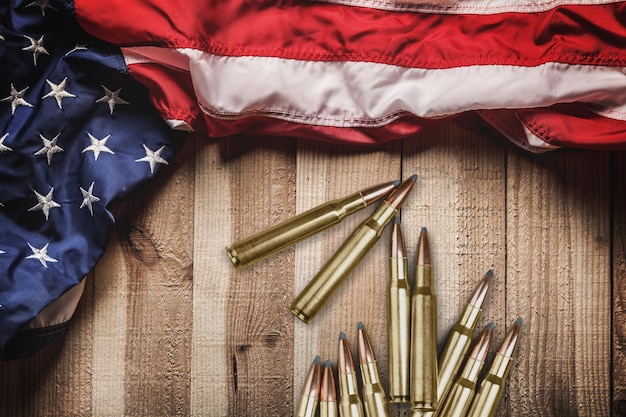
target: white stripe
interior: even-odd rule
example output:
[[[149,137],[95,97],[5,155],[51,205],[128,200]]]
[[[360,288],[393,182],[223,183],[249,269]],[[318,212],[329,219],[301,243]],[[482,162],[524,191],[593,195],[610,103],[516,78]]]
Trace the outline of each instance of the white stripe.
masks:
[[[204,112],[213,117],[227,119],[237,119],[249,116],[263,116],[301,123],[337,127],[372,127],[383,126],[404,115],[411,114],[426,118],[437,118],[472,110],[508,108],[512,109],[546,107],[556,103],[573,102],[588,102],[606,109],[615,109],[626,104],[626,76],[621,67],[611,67],[549,63],[533,67],[497,65],[468,66],[445,69],[408,68],[369,62],[324,62],[250,56],[236,57],[220,56],[192,49],[169,50],[156,48],[143,47],[123,50],[125,54],[132,52],[133,61],[138,63],[137,54],[143,55],[146,63],[155,58],[164,65],[189,68],[198,101]],[[181,63],[181,54],[188,56],[188,61]]]
[[[492,14],[509,12],[528,13],[544,12],[560,6],[571,5],[598,5],[616,3],[620,2],[615,0],[591,0],[571,1],[549,0],[545,1],[529,0],[512,1],[508,0],[443,0],[435,2],[430,2],[418,0],[316,0],[321,2],[332,3],[394,11],[424,13],[467,14]]]

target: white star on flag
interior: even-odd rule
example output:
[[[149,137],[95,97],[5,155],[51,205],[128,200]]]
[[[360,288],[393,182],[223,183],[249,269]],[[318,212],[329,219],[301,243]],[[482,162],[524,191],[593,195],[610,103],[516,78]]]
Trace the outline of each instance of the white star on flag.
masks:
[[[33,155],[47,155],[48,165],[51,165],[52,156],[56,153],[65,151],[57,145],[57,141],[60,134],[59,132],[54,138],[50,140],[46,138],[41,134],[39,135],[43,142],[43,147]]]
[[[18,105],[24,105],[22,106],[32,107],[32,104],[28,103],[24,98],[25,93],[29,87],[27,87],[23,90],[17,91],[11,82],[11,91],[10,96],[4,98],[0,100],[2,102],[10,102],[12,110],[11,113],[13,115]]]
[[[29,211],[40,210],[44,213],[47,222],[48,221],[49,215],[51,209],[61,207],[58,203],[52,200],[54,188],[52,186],[49,192],[45,197],[41,194],[34,190],[33,190],[38,200],[38,204],[30,208]]]
[[[92,217],[93,217],[93,208],[92,206],[94,202],[97,202],[101,200],[97,197],[93,195],[93,187],[95,182],[92,182],[88,190],[85,190],[81,187],[79,187],[81,192],[83,196],[83,201],[80,207],[80,209],[85,208],[83,207],[87,206],[90,212]]]
[[[33,61],[35,66],[37,66],[37,59],[40,54],[50,55],[43,45],[44,38],[43,34],[38,40],[36,40],[30,36],[24,35],[31,43],[31,45],[21,49],[24,51],[33,52]]]
[[[154,173],[154,169],[157,163],[165,164],[166,165],[170,165],[167,161],[160,156],[161,152],[165,149],[165,145],[155,151],[153,151],[144,144],[143,145],[146,153],[145,157],[135,160],[135,162],[148,162],[150,166],[150,170],[152,175]]]
[[[110,137],[110,135],[105,136],[104,138],[99,140],[90,133],[87,133],[92,144],[83,149],[82,153],[89,151],[93,151],[95,160],[97,161],[99,156],[101,152],[107,152],[105,153],[116,154],[106,146],[106,143]]]
[[[33,254],[26,257],[26,259],[36,259],[40,261],[43,266],[47,268],[47,262],[57,262],[57,260],[51,257],[47,253],[49,243],[47,243],[40,249],[35,248],[29,243],[27,243],[31,250],[32,250]]]
[[[95,101],[97,103],[108,103],[110,111],[110,114],[113,114],[114,108],[116,104],[129,104],[128,102],[118,96],[120,95],[121,88],[113,92],[103,85],[100,86],[105,90],[105,94],[106,95]]]
[[[71,98],[76,97],[74,94],[70,93],[65,90],[66,86],[67,78],[66,76],[61,83],[57,84],[53,83],[47,79],[46,80],[51,89],[49,93],[43,96],[42,99],[53,97],[56,99],[59,109],[62,109],[62,102],[63,98]]]
[[[9,133],[5,133],[1,138],[0,136],[0,153],[7,152],[11,152],[12,150],[11,148],[5,145],[4,144],[4,140],[8,137]]]

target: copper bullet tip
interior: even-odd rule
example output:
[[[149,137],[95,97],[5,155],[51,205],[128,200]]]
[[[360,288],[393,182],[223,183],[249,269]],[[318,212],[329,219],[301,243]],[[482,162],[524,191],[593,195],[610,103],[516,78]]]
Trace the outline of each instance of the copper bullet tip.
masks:
[[[521,317],[519,317],[508,330],[497,352],[497,353],[507,357],[512,357],[513,355],[518,341],[522,323]]]
[[[399,209],[405,201],[410,193],[415,183],[417,176],[416,174],[408,179],[403,181],[400,185],[391,192],[385,201],[395,209]]]
[[[390,243],[390,256],[393,258],[405,258],[407,255],[406,247],[401,226],[399,216],[394,217],[394,223],[392,229]]]
[[[375,362],[376,360],[371,344],[369,337],[362,322],[359,322],[358,327],[358,354],[360,363],[368,363]]]
[[[489,270],[483,277],[476,286],[468,303],[469,304],[477,308],[482,308],[483,304],[484,304],[493,274],[493,270]]]
[[[393,181],[394,186],[397,187],[401,182],[401,180],[397,180]]]
[[[336,402],[337,399],[335,382],[334,377],[333,370],[331,362],[327,360],[324,365],[320,391],[320,401],[325,402]]]
[[[321,380],[321,360],[319,356],[316,356],[308,371],[302,391],[302,395],[313,397],[319,397],[320,392]]]
[[[483,330],[479,336],[469,356],[470,357],[480,362],[485,362],[488,355],[491,343],[493,332],[494,327],[493,323],[489,323]]]
[[[423,265],[432,265],[430,246],[428,237],[428,233],[425,227],[421,231],[418,241],[418,245],[416,261],[416,265],[422,266]]]
[[[346,374],[347,373],[352,373],[356,372],[350,348],[347,341],[345,333],[341,332],[339,338],[338,352],[337,369],[338,373]]]
[[[380,184],[370,187],[364,189],[360,191],[360,193],[365,202],[366,205],[369,205],[376,201],[377,201],[386,196],[398,186],[399,182],[397,180]]]

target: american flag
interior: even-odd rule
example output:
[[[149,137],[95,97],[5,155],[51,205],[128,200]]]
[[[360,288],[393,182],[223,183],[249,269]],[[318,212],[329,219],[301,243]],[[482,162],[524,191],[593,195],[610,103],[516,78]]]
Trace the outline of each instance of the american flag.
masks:
[[[171,160],[181,141],[153,109],[144,88],[129,76],[118,49],[90,37],[79,28],[74,18],[58,4],[30,0],[11,2],[10,6],[0,6],[0,350],[4,358],[28,352],[15,352],[16,335],[45,307],[78,283],[93,267],[105,248],[113,221],[109,206],[155,174]]]
[[[561,146],[600,149],[626,149],[626,8],[622,1],[602,0],[325,0],[198,1],[182,3],[169,0],[118,0],[100,1],[12,0],[0,6],[0,353],[7,358],[12,339],[47,305],[82,280],[102,254],[113,220],[106,208],[168,164],[182,140],[177,130],[194,130],[212,137],[251,132],[338,142],[372,144],[405,137],[468,112],[474,112],[522,148],[538,152]]]

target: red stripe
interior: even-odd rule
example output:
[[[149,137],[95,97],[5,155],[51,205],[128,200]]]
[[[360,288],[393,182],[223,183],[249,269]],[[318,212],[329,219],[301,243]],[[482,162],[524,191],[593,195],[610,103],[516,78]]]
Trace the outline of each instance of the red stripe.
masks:
[[[532,132],[547,142],[558,146],[593,149],[626,149],[626,122],[601,116],[590,110],[586,105],[568,103],[556,105],[546,109],[530,109],[518,110],[519,117]]]
[[[537,13],[507,13],[488,15],[471,15],[400,13],[348,6],[301,1],[248,2],[243,0],[181,3],[168,0],[112,0],[105,2],[75,0],[77,15],[84,28],[95,36],[120,45],[154,45],[199,49],[216,54],[237,56],[248,55],[327,61],[344,60],[365,61],[426,68],[446,68],[458,66],[495,64],[532,66],[547,62],[620,66],[626,65],[626,6],[622,3],[585,6],[571,5]]]

